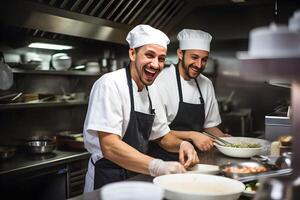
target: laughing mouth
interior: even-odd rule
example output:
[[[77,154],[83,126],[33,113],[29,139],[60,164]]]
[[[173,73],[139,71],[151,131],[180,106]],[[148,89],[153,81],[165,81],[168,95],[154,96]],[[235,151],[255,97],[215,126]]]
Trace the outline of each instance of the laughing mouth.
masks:
[[[194,72],[199,73],[201,71],[197,68],[191,67],[191,70]]]
[[[148,69],[150,68],[144,68],[144,71],[147,77],[148,78],[152,78],[150,79],[154,78],[157,73],[157,70],[151,69],[152,68]]]

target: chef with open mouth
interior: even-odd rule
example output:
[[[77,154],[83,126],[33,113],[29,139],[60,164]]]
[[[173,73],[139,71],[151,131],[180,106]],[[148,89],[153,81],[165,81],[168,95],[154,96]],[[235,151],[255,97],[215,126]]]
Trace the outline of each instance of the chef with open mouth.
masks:
[[[130,63],[128,67],[109,73],[104,75],[95,82],[91,91],[89,104],[84,126],[84,140],[86,149],[91,153],[91,157],[86,175],[85,188],[85,192],[91,191],[109,183],[125,180],[139,173],[155,176],[166,174],[185,172],[185,168],[192,166],[200,161],[192,144],[177,138],[175,134],[172,134],[164,118],[162,118],[162,108],[153,106],[151,100],[156,97],[157,92],[149,93],[147,86],[151,85],[163,68],[169,42],[169,38],[164,33],[159,30],[147,25],[138,25],[129,32],[126,39],[129,44],[129,55]],[[154,140],[160,146],[169,151],[179,153],[179,162],[173,161],[164,161],[147,155],[149,140]]]

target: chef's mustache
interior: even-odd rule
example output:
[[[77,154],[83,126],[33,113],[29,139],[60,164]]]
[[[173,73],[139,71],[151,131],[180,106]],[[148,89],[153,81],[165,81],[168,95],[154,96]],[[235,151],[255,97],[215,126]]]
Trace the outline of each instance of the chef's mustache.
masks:
[[[189,68],[192,68],[196,70],[200,73],[202,73],[205,69],[205,67],[201,67],[200,69],[196,66],[192,64],[191,65],[190,63]]]

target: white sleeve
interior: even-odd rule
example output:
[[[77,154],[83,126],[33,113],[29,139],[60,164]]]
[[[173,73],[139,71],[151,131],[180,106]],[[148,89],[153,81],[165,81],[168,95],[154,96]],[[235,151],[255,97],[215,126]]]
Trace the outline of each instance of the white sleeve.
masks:
[[[204,128],[209,128],[217,126],[221,123],[221,118],[219,113],[218,104],[215,95],[214,89],[212,84],[211,81],[208,81],[207,84],[208,85],[207,90],[207,100],[205,103],[205,111],[206,115],[205,117]]]
[[[160,98],[161,98],[159,94],[158,89],[156,85],[152,85],[150,88],[149,93],[152,101],[152,105],[155,110],[155,116],[150,137],[150,140],[154,140],[163,136],[170,132],[170,129],[167,122],[166,114],[163,108],[162,102]]]
[[[88,132],[90,130],[95,131],[99,131],[111,133],[119,135],[122,137],[122,125],[123,119],[122,110],[122,105],[118,91],[116,87],[113,82],[108,79],[104,79],[96,82],[93,87],[91,93],[90,97],[90,101],[87,115],[86,128]]]

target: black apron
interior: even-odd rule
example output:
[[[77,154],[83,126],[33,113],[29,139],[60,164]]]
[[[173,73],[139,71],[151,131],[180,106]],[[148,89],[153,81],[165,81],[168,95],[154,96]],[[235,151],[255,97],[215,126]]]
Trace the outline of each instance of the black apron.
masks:
[[[202,132],[205,119],[205,111],[204,102],[200,88],[196,79],[194,79],[196,83],[200,96],[200,104],[195,104],[187,103],[183,102],[182,90],[179,71],[178,66],[175,66],[177,82],[178,87],[179,99],[179,106],[178,111],[176,116],[172,122],[169,126],[171,130],[186,131],[195,131]],[[166,161],[179,161],[179,154],[177,153],[169,152],[165,150],[156,143],[150,141],[148,154],[156,158],[162,159]]]
[[[149,136],[150,136],[155,114],[152,108],[152,103],[149,94],[148,95],[149,100],[150,104],[150,114],[143,113],[134,111],[134,101],[132,85],[132,81],[129,67],[127,67],[126,70],[127,81],[129,90],[130,96],[131,105],[130,118],[127,129],[124,136],[122,140],[123,141],[134,148],[143,153],[147,153],[148,147]],[[107,159],[103,157],[95,163],[91,160],[95,167],[94,184],[94,189],[98,189],[104,185],[110,183],[124,180],[136,174],[121,167]]]

